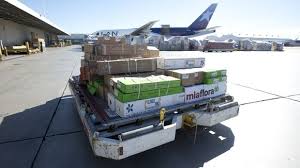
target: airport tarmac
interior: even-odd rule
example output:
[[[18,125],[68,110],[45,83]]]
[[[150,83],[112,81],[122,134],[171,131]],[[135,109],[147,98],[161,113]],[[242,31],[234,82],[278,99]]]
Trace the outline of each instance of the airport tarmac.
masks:
[[[300,48],[285,48],[285,52],[239,52],[217,53],[187,52],[160,52],[165,55],[182,55],[197,54],[206,58],[206,68],[222,67],[228,69],[228,93],[232,94],[241,105],[239,116],[208,129],[198,131],[196,144],[193,144],[194,130],[181,130],[177,132],[175,141],[136,155],[120,161],[115,161],[94,156],[84,133],[71,96],[67,86],[67,81],[70,76],[79,74],[80,60],[82,53],[79,46],[72,46],[63,48],[51,48],[45,53],[0,62],[0,145],[0,167],[6,168],[23,167],[47,168],[60,167],[121,167],[125,168],[140,167],[185,167],[189,168],[208,167],[290,167],[295,168],[300,167],[300,135],[298,131],[300,127],[300,80],[297,75],[300,70],[298,66],[300,59]]]

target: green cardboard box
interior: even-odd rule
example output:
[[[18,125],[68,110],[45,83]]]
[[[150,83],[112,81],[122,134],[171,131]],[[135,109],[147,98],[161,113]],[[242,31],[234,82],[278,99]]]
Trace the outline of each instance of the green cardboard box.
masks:
[[[131,93],[144,91],[151,90],[154,88],[155,88],[155,83],[152,82],[146,78],[130,77],[124,77],[126,78],[121,78],[117,80],[117,88],[123,92],[126,93]]]
[[[226,76],[227,74],[227,70],[223,69],[221,70],[205,70],[203,71],[204,79],[216,78],[219,77]]]
[[[156,76],[142,77],[129,77],[121,78],[117,80],[117,88],[124,93],[132,93],[136,92],[149,91],[155,89],[165,88],[172,87],[176,87],[180,86],[181,80],[173,77],[172,77],[161,75],[160,76]]]
[[[176,87],[166,88],[160,89],[160,96],[165,96],[175,94],[182,93],[183,91],[183,87],[179,86],[181,87]]]
[[[227,77],[226,76],[222,76],[222,77],[211,78],[209,79],[205,78],[203,81],[204,84],[214,84],[220,82],[227,81]]]
[[[148,99],[150,98],[159,97],[159,90],[157,89],[148,91],[144,91],[139,93],[138,92],[132,93],[124,93],[121,91],[117,89],[114,92],[115,95],[118,100],[122,102],[128,102],[138,100]]]
[[[214,70],[205,70],[204,72],[203,70],[204,79],[209,79],[218,77],[218,71]]]
[[[139,93],[138,92],[132,93],[124,93],[118,89],[117,88],[114,92],[114,94],[119,101],[125,103],[123,102],[128,102],[138,100],[148,99],[158,97],[175,94],[184,92],[183,91],[183,87],[179,86],[181,87],[164,88],[160,89],[155,89],[147,91],[143,91]]]
[[[90,94],[93,95],[96,93],[97,89],[98,88],[95,88],[92,84],[88,84],[87,87]]]
[[[161,75],[159,76],[153,76],[149,77],[149,80],[154,82],[156,83],[156,87],[159,88],[165,88],[176,87],[181,86],[181,80],[177,78],[170,76]]]
[[[217,72],[219,77],[227,76],[227,70],[225,69],[221,69],[223,70],[218,70]]]

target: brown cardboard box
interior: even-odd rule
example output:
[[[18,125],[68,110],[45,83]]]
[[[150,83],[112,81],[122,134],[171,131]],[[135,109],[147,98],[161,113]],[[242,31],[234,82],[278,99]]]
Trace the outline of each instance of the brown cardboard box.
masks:
[[[86,60],[85,59],[81,59],[81,67],[89,66],[88,65],[88,64]]]
[[[117,39],[114,37],[99,37],[96,43],[97,44],[125,44],[126,42],[124,38]]]
[[[84,53],[94,54],[95,52],[95,48],[94,44],[84,44]]]
[[[156,62],[157,62],[155,58],[138,58],[134,59],[125,59],[119,60],[101,61],[97,61],[97,69],[96,73],[99,75],[115,74],[119,74],[147,72],[152,72],[156,70]]]
[[[80,79],[81,81],[85,81],[88,80],[88,76],[87,75],[88,71],[88,67],[80,67]]]
[[[143,57],[147,54],[147,46],[145,45],[132,45],[131,48],[131,54],[134,55],[138,56]]]
[[[87,53],[85,53],[84,56],[84,60],[89,61],[98,61],[113,60],[123,59],[134,58],[138,58],[138,56],[134,55],[100,55],[102,54],[98,55]]]
[[[146,58],[152,58],[159,57],[159,51],[156,47],[150,46],[148,46],[146,51],[143,57]]]
[[[96,61],[97,59],[97,58],[94,54],[90,53],[85,53],[84,55],[84,59],[88,61]]]
[[[98,61],[112,60],[127,59],[132,58],[132,59],[136,58],[140,58],[142,57],[137,57],[129,55],[122,55],[120,56],[99,56],[95,59]]]
[[[102,53],[100,54],[106,56],[110,56],[119,55],[117,56],[126,55],[133,55],[132,50],[132,46],[124,44],[111,44],[113,45],[107,44],[102,44],[101,47],[101,51],[98,51]],[[99,56],[99,53],[98,54]]]
[[[182,86],[190,86],[202,83],[203,79],[203,73],[201,68],[194,68],[190,69],[186,69],[168,70],[166,71],[166,75],[175,77],[181,79],[181,82]]]

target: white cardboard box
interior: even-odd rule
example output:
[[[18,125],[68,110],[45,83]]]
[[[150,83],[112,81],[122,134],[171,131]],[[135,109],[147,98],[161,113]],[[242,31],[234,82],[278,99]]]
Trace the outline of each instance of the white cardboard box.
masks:
[[[115,99],[116,103],[116,112],[119,116],[124,117],[128,117],[147,112],[154,110],[157,110],[161,108],[184,103],[185,94],[183,93],[179,93],[181,94],[177,94],[165,96],[154,98],[144,100],[140,100],[131,102],[123,103]]]
[[[180,104],[184,103],[185,93],[181,93],[177,94],[171,95],[161,97],[161,107],[166,107]]]
[[[159,109],[160,105],[160,98],[151,98],[153,99],[140,100],[131,102],[123,103],[119,101],[116,98],[116,113],[121,117],[127,117],[132,116],[150,111],[152,110]]]
[[[157,58],[157,68],[162,69],[175,69],[192,68],[200,68],[204,67],[205,63],[205,58],[199,57],[191,57],[193,56],[187,57],[178,57],[173,56],[175,57],[161,57]]]
[[[187,103],[201,100],[216,97],[225,94],[227,89],[227,83],[225,82],[219,82],[215,84],[199,85],[197,85],[189,87],[185,87],[185,102]]]

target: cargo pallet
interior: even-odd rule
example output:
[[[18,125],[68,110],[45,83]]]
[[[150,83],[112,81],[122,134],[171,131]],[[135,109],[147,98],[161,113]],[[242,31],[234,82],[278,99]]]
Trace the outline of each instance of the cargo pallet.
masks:
[[[83,124],[84,130],[88,137],[90,144],[95,155],[116,160],[120,160],[139,153],[175,140],[176,130],[181,128],[185,125],[193,127],[201,126],[210,127],[224,121],[237,116],[239,112],[239,105],[237,101],[236,103],[231,95],[224,95],[211,99],[162,108],[162,109],[126,118],[121,118],[113,112],[109,111],[107,106],[104,101],[100,99],[96,99],[90,94],[85,86],[80,84],[78,75],[69,80],[69,87],[75,100],[77,109],[81,120]]]

